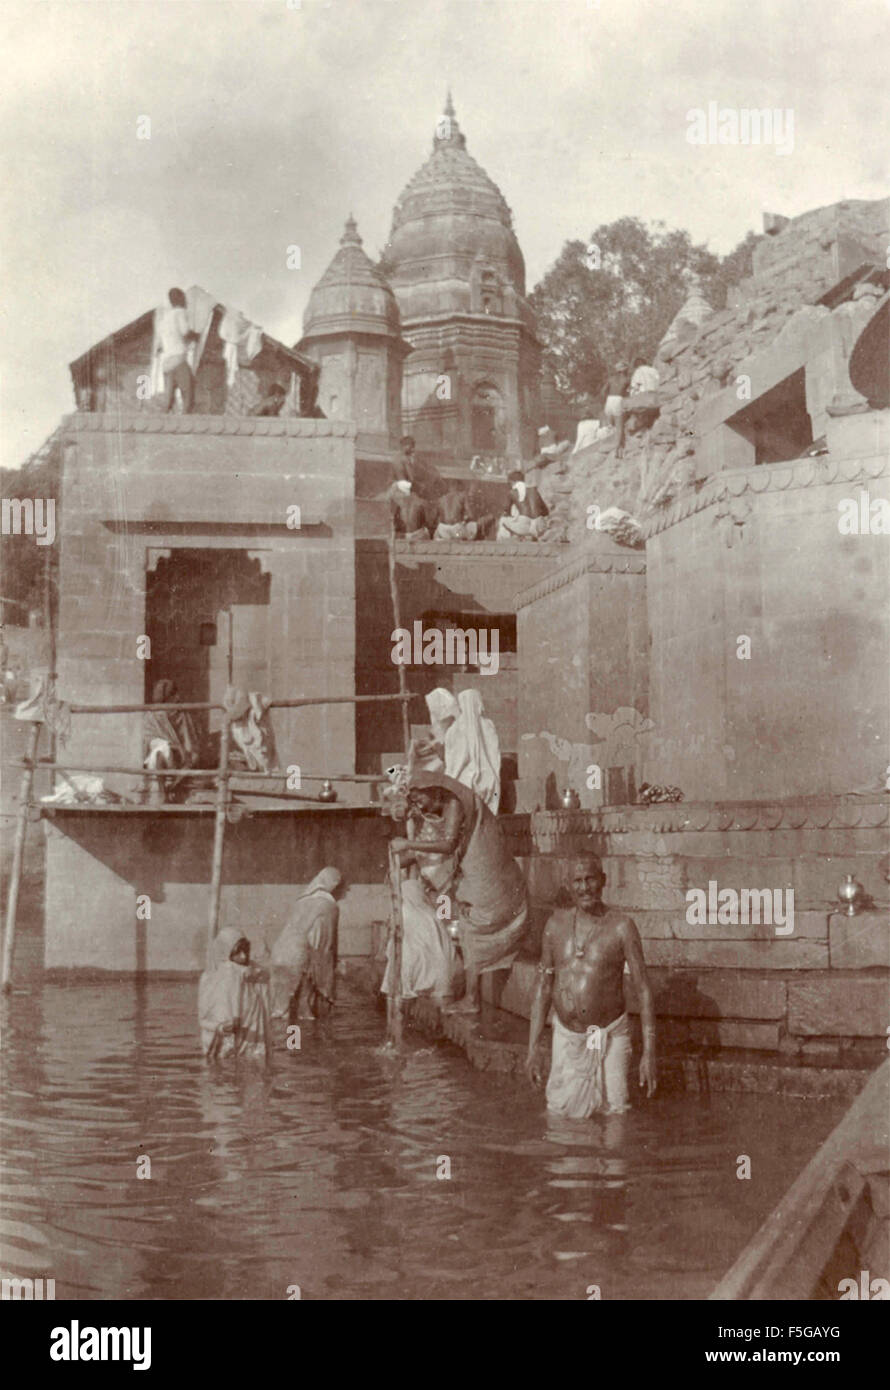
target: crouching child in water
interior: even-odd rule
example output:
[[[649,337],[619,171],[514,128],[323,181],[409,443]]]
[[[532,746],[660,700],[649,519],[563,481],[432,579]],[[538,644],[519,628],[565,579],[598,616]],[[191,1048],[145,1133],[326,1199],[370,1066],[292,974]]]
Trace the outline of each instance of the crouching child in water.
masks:
[[[250,963],[250,942],[233,927],[221,929],[212,943],[208,967],[202,974],[199,981],[198,1006],[203,1051],[209,1061],[232,1055],[265,1058],[270,1050],[269,972]]]
[[[593,855],[577,861],[572,870],[571,887],[573,907],[555,911],[545,925],[537,987],[531,1010],[527,1071],[534,1084],[541,1084],[543,1072],[538,1047],[552,1002],[552,1061],[546,1089],[547,1109],[572,1119],[585,1119],[596,1113],[614,1113],[629,1109],[630,1029],[624,1001],[623,975],[626,962],[638,994],[643,1032],[643,1050],[638,1081],[650,1098],[656,1087],[654,1007],[638,930],[632,919],[623,912],[607,909],[601,899],[605,878],[600,860]]]

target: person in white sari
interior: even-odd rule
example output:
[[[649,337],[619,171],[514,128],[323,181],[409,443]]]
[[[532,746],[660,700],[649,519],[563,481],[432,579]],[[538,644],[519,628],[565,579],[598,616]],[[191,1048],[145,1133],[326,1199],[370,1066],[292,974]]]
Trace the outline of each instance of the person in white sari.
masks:
[[[226,927],[219,931],[211,944],[208,965],[199,980],[198,1007],[203,1051],[209,1061],[232,1055],[265,1058],[270,1048],[269,1001],[268,972],[250,963],[250,941],[234,927]]]
[[[433,772],[445,771],[445,742],[448,731],[460,715],[460,707],[458,701],[452,692],[443,687],[439,687],[426,694],[425,699],[430,714],[431,732],[430,741],[417,743],[414,750],[415,756],[413,766],[422,771]]]
[[[287,923],[272,948],[272,1017],[288,1017],[292,1011],[300,1018],[314,1018],[334,1006],[339,912],[336,895],[342,889],[342,876],[337,868],[329,866],[320,871],[299,896]]]
[[[498,736],[494,723],[484,715],[484,705],[480,694],[475,688],[461,691],[458,700],[460,714],[445,734],[445,774],[477,793],[493,814],[497,814],[499,804],[501,760]]]

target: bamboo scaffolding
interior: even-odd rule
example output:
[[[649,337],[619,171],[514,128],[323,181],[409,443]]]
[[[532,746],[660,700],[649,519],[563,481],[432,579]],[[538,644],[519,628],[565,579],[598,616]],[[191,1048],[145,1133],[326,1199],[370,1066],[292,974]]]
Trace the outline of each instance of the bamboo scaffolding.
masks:
[[[214,778],[218,775],[219,767],[206,769],[167,769],[156,773],[144,767],[110,766],[91,766],[58,762],[50,758],[40,758],[37,765],[40,769],[63,773],[80,772],[100,774],[117,774],[152,778],[165,776],[177,779],[190,778]],[[374,774],[309,774],[300,772],[301,781],[312,782],[324,782],[378,783],[386,780],[386,773]],[[267,773],[230,768],[230,776],[239,780],[248,779],[260,781],[281,781],[287,779],[286,771]],[[25,760],[11,760],[8,765],[15,767],[26,767]]]
[[[394,549],[395,530],[393,525],[388,544],[389,578],[395,629],[401,628],[400,607]],[[410,697],[407,691],[407,673],[403,663],[399,662],[397,668],[400,694],[390,698],[408,701]],[[407,703],[402,705],[402,716],[403,736],[406,759],[410,756],[410,728]]]
[[[212,702],[178,702],[162,704],[156,703],[94,705],[71,704],[68,709],[71,714],[111,714],[140,713],[152,711],[185,711],[190,712],[220,710],[225,711],[224,704]],[[270,701],[267,708],[300,708],[312,706],[394,701],[409,701],[413,698],[408,692],[396,694],[392,693],[371,695],[307,697]]]
[[[207,967],[211,967],[211,950],[218,928],[221,891],[221,882],[228,797],[228,771],[230,720],[226,714],[220,733],[220,753],[217,779],[215,816],[208,918]]]
[[[2,991],[10,992],[15,940],[17,906],[23,862],[26,831],[38,745],[42,725],[34,721],[30,730],[25,765],[20,788],[18,813],[6,910],[6,916],[2,963]]]
[[[402,1041],[402,947],[403,931],[401,885],[401,865],[398,853],[389,845],[389,875],[392,921],[392,949],[391,990],[387,998],[387,1040],[393,1047],[400,1048]]]
[[[2,990],[10,990],[18,897],[29,808],[35,767],[62,774],[81,772],[137,776],[144,779],[162,779],[165,774],[181,778],[213,778],[216,791],[207,938],[208,964],[211,946],[218,929],[226,826],[229,804],[229,783],[233,778],[280,781],[287,774],[232,770],[229,766],[230,717],[224,705],[213,702],[179,702],[162,704],[69,705],[70,714],[139,714],[151,711],[199,711],[222,710],[224,716],[220,736],[220,760],[217,769],[177,769],[166,774],[146,769],[111,766],[94,767],[58,763],[54,756],[37,760],[41,723],[34,722],[26,758],[12,763],[23,770],[7,910],[2,963]],[[407,757],[410,733],[406,704],[412,698],[406,689],[404,668],[399,667],[400,694],[305,697],[270,701],[267,708],[296,708],[392,701],[403,701],[403,727]],[[397,873],[393,881],[392,867],[393,857],[390,853],[390,879],[393,884],[398,978],[393,1038],[401,1041],[401,896]],[[306,774],[304,780],[373,783],[385,780],[385,774],[342,774],[338,775]],[[253,795],[325,805],[317,798],[286,791],[277,793],[258,791]],[[394,562],[390,545],[391,577],[394,585]]]

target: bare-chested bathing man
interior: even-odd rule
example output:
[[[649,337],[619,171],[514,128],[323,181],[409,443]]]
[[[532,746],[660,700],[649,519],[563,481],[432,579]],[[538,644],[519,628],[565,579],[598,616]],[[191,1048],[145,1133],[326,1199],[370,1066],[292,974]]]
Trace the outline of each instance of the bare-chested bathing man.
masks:
[[[538,1046],[552,1002],[554,1006],[551,1068],[546,1090],[548,1110],[572,1118],[588,1118],[594,1113],[627,1110],[631,1039],[624,999],[623,974],[626,962],[639,999],[643,1033],[643,1051],[638,1080],[650,1098],[656,1087],[654,1007],[638,930],[631,917],[620,911],[606,908],[601,897],[605,877],[600,860],[592,855],[575,861],[571,877],[572,908],[555,910],[545,927],[537,988],[531,1011],[527,1071],[534,1084],[542,1084],[542,1070]]]

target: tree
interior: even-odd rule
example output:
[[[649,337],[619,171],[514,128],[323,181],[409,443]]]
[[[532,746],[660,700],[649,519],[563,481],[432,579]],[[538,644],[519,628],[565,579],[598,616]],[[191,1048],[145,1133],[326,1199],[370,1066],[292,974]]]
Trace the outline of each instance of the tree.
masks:
[[[38,546],[31,535],[13,533],[3,537],[2,568],[0,572],[0,593],[5,601],[0,607],[3,620],[13,625],[26,625],[28,612],[32,609],[45,614],[48,579],[50,600],[54,614],[57,602],[58,560],[58,544]],[[56,526],[59,522],[59,500],[62,454],[59,432],[55,431],[45,442],[19,469],[0,469],[0,495],[4,498],[56,500]]]
[[[686,231],[668,229],[660,222],[648,227],[638,218],[626,217],[597,228],[587,242],[567,241],[559,257],[530,295],[543,345],[543,366],[552,376],[561,395],[570,403],[603,395],[610,365],[620,358],[629,361],[637,355],[651,361],[664,334],[687,294],[683,273],[691,270],[702,277],[705,294],[716,309],[725,306],[727,286],[750,274],[752,247],[757,238],[751,233],[723,262],[703,245],[695,245]]]

